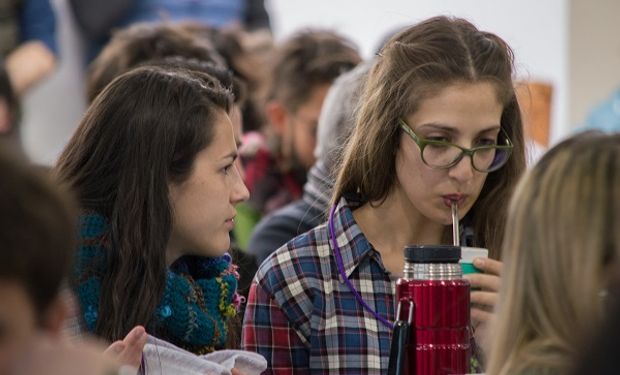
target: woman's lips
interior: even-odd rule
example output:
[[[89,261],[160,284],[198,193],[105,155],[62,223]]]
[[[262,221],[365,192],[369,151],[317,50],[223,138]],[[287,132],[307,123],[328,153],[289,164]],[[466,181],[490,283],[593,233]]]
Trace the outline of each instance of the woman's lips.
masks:
[[[467,196],[462,194],[449,194],[447,195],[443,195],[442,197],[446,206],[450,207],[453,205],[452,204],[456,203],[459,207],[463,205],[467,198]]]
[[[234,217],[232,218],[228,218],[230,219],[225,220],[225,223],[229,229],[230,230],[232,230],[234,226]]]

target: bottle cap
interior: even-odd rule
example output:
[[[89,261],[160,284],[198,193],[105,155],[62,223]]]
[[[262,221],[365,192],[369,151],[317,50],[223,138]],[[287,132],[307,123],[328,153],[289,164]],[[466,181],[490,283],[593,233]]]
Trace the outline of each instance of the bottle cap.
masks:
[[[404,248],[405,261],[409,263],[458,263],[461,256],[461,251],[460,246],[446,245],[409,245]]]
[[[484,248],[471,247],[461,246],[461,258],[460,263],[473,263],[474,258],[488,258],[488,249]]]

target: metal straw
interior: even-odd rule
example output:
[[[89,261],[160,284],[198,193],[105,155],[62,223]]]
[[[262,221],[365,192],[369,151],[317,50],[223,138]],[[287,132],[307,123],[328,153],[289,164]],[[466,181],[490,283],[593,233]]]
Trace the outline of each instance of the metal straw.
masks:
[[[453,241],[453,245],[456,246],[460,246],[460,230],[459,226],[458,207],[457,202],[452,202],[451,206],[452,218],[452,225]]]

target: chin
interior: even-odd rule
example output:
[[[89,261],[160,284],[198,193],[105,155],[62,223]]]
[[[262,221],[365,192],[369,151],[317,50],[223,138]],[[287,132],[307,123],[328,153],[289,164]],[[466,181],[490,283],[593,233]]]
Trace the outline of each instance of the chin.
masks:
[[[439,221],[442,225],[447,226],[451,226],[452,224],[452,219],[451,217],[447,218],[444,217]]]
[[[440,209],[434,209],[428,210],[428,214],[424,215],[431,223],[439,224],[444,226],[448,225],[452,225],[452,218],[450,210]]]
[[[449,209],[443,209],[438,215],[436,220],[435,221],[442,224],[443,225],[452,225],[452,217],[451,210]],[[471,208],[472,207],[469,207],[465,208],[459,208],[459,221],[462,221],[463,217],[468,213]]]
[[[194,247],[194,249],[201,249],[194,252],[194,254],[204,257],[212,257],[212,258],[221,256],[228,252],[230,248],[230,240],[226,241],[222,240],[222,241],[207,243],[209,244],[203,244],[199,247]]]
[[[221,245],[216,248],[212,249],[209,253],[210,253],[209,257],[218,257],[223,255],[230,250],[230,243],[229,241],[227,245]]]

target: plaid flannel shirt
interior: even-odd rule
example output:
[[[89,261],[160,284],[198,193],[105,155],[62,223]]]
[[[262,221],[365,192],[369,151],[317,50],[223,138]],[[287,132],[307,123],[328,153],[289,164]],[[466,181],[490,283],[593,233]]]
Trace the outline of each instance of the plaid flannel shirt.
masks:
[[[252,285],[248,299],[244,322],[242,343],[243,349],[258,352],[268,360],[267,374],[383,374],[387,373],[391,334],[391,330],[380,322],[357,301],[338,272],[330,242],[327,225],[323,224],[289,242],[274,253],[261,265]],[[344,197],[338,205],[334,218],[337,239],[343,259],[346,275],[367,303],[380,315],[391,321],[394,317],[395,279],[386,270],[381,262],[379,254],[371,245],[353,219],[352,211]]]

